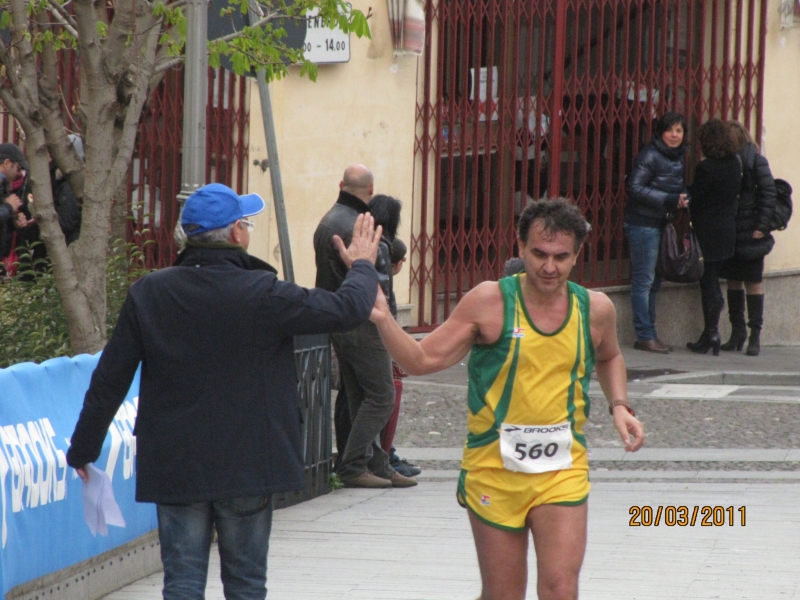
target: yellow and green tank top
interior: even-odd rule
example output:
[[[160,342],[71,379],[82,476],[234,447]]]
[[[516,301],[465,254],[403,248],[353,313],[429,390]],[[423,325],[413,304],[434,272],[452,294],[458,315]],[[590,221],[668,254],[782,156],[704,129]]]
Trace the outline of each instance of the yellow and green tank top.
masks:
[[[590,306],[588,290],[568,281],[568,309],[566,318],[558,330],[548,334],[537,329],[527,312],[521,289],[525,274],[500,279],[499,283],[504,302],[504,319],[502,333],[494,344],[473,346],[469,362],[468,415],[468,433],[462,464],[462,469],[504,468],[499,446],[499,429],[502,423],[546,425],[569,422],[574,440],[572,447],[573,464],[585,464],[588,458],[583,430],[590,408],[588,389],[595,360],[590,327]]]

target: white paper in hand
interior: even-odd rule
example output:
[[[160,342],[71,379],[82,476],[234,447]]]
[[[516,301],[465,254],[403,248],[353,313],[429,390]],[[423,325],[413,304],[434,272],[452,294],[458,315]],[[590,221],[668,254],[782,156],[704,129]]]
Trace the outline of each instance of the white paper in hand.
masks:
[[[87,464],[85,468],[89,480],[84,484],[83,489],[84,517],[93,536],[99,533],[105,537],[108,533],[107,525],[125,527],[125,522],[120,509],[114,498],[111,480],[106,473],[91,464]]]

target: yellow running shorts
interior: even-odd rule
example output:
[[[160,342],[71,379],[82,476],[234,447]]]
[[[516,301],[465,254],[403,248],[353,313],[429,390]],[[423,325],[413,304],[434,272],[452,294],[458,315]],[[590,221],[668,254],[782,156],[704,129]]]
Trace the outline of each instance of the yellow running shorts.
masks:
[[[511,531],[521,531],[525,529],[527,514],[534,507],[545,504],[572,506],[579,505],[587,501],[590,488],[587,468],[573,468],[537,474],[523,473],[500,468],[488,468],[471,471],[462,470],[458,481],[457,498],[460,505],[467,508],[485,523],[498,528]]]

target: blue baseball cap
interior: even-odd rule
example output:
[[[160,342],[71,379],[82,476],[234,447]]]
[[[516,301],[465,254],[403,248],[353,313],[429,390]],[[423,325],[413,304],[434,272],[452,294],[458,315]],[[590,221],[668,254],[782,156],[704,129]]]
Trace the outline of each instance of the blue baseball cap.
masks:
[[[181,220],[181,224],[188,237],[213,230],[222,228],[240,219],[258,214],[266,207],[262,198],[257,194],[239,195],[229,187],[218,183],[212,183],[200,188],[188,197],[184,205]]]

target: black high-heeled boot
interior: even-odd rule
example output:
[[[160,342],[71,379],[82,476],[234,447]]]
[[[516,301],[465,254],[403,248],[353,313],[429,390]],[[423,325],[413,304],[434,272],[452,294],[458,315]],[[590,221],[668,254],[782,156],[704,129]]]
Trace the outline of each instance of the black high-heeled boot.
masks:
[[[686,347],[693,352],[702,353],[706,353],[708,349],[709,340],[707,330],[704,329],[699,338],[696,342],[687,342]]]
[[[694,353],[706,354],[708,350],[712,350],[714,356],[718,356],[720,351],[721,342],[718,330],[718,321],[723,306],[722,301],[708,300],[703,299],[703,310],[705,325],[705,329],[696,343],[688,342],[686,347]]]
[[[760,353],[760,335],[763,323],[764,297],[763,293],[758,295],[746,295],[747,302],[748,322],[750,329],[750,336],[746,353],[749,356],[758,356]]]
[[[741,351],[747,338],[747,327],[745,319],[745,290],[732,290],[728,289],[727,294],[729,319],[731,324],[731,333],[728,341],[720,346],[720,349],[724,351]]]
[[[688,342],[686,347],[694,353],[705,354],[711,349],[714,356],[718,356],[720,351],[721,341],[718,330],[714,329],[713,330],[705,329],[696,343]]]

